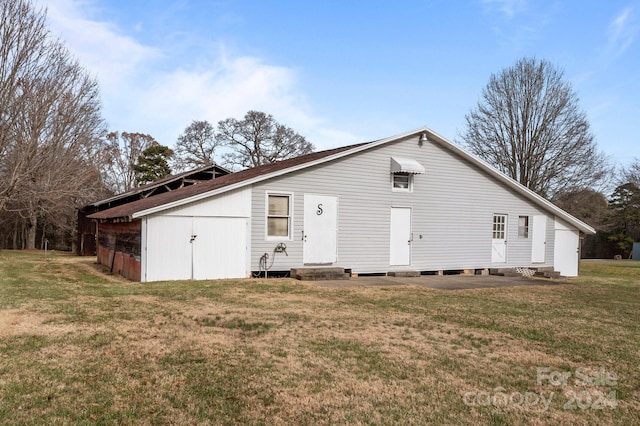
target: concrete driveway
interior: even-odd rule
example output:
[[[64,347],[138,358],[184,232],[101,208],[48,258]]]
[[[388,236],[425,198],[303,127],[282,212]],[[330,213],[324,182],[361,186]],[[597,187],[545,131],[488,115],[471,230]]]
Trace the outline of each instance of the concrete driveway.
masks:
[[[558,280],[515,277],[472,275],[445,275],[441,276],[433,275],[426,275],[418,277],[365,276],[363,277],[352,277],[348,280],[334,280],[306,281],[317,285],[327,287],[373,286],[390,286],[409,285],[422,286],[435,289],[446,290],[454,290],[522,286],[558,285],[564,282]]]

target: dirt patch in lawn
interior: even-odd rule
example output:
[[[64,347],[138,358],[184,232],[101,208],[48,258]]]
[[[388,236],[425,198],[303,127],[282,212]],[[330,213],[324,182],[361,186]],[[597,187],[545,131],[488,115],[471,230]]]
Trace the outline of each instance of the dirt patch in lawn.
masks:
[[[32,311],[26,314],[24,309],[10,309],[8,310],[0,310],[0,338],[22,335],[31,335],[52,336],[61,335],[74,329],[73,325],[65,324],[51,324],[47,323],[60,316],[49,314],[43,314]]]

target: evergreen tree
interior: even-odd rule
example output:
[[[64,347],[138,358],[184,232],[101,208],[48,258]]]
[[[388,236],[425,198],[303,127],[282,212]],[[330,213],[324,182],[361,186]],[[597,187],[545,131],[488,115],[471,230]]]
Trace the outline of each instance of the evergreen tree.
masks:
[[[169,165],[169,159],[173,156],[173,151],[166,146],[155,143],[142,152],[133,168],[137,186],[152,182],[165,177],[171,174],[171,169]]]
[[[611,220],[614,226],[614,233],[609,236],[609,240],[615,242],[617,249],[621,251],[625,258],[631,250],[633,242],[640,240],[640,188],[635,184],[630,182],[617,187],[613,193],[609,201],[609,205],[612,212]]]

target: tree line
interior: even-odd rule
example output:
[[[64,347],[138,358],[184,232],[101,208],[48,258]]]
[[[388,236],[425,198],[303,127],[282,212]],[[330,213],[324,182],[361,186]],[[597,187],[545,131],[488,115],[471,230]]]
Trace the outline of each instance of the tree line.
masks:
[[[0,248],[40,248],[48,238],[58,249],[69,244],[74,229],[76,208],[179,172],[215,163],[233,171],[273,162],[311,152],[315,147],[304,137],[263,111],[249,111],[240,119],[228,118],[212,124],[205,120],[194,120],[178,137],[172,150],[145,133],[108,131],[101,109],[98,84],[69,52],[61,40],[53,36],[47,27],[45,11],[36,9],[30,0],[0,0]],[[597,229],[599,234],[584,247],[591,257],[628,256],[633,241],[640,241],[640,159],[619,169],[598,149],[586,115],[580,108],[577,94],[565,79],[562,70],[545,60],[524,58],[490,77],[477,105],[465,116],[466,126],[459,143],[494,167]]]
[[[75,226],[77,208],[120,192],[124,192],[172,173],[172,166],[179,171],[216,161],[215,151],[218,146],[227,146],[219,161],[234,169],[270,162],[311,151],[314,146],[293,130],[276,122],[271,115],[255,111],[249,111],[243,120],[229,119],[219,122],[216,133],[207,122],[194,122],[177,141],[175,157],[171,149],[160,144],[149,134],[130,132],[108,132],[102,113],[97,82],[70,53],[62,41],[53,35],[47,26],[45,10],[36,8],[31,0],[0,0],[0,248],[29,249],[44,247],[47,241],[50,247],[69,248]]]
[[[69,231],[74,227],[74,206],[90,201],[106,193],[100,174],[100,136],[106,126],[102,117],[97,83],[70,54],[61,41],[52,36],[46,25],[44,13],[35,11],[31,2],[22,0],[0,0],[0,213],[1,245],[19,248],[35,248],[36,234],[39,228],[44,236],[51,227]]]
[[[315,147],[302,136],[290,128],[276,121],[272,115],[263,112],[251,110],[241,120],[230,118],[219,121],[216,127],[205,120],[194,120],[177,139],[174,149],[160,144],[150,135],[138,133],[111,132],[106,135],[107,149],[104,154],[104,163],[106,170],[106,185],[115,192],[124,192],[173,174],[209,165],[217,164],[233,171],[270,163],[312,152]]]

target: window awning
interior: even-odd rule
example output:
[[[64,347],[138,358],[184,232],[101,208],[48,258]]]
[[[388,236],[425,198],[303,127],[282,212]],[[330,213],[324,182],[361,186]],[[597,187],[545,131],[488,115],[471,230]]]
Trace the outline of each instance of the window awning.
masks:
[[[425,173],[425,168],[417,161],[412,159],[397,157],[391,157],[391,173],[402,173],[417,174],[421,174]]]

